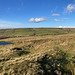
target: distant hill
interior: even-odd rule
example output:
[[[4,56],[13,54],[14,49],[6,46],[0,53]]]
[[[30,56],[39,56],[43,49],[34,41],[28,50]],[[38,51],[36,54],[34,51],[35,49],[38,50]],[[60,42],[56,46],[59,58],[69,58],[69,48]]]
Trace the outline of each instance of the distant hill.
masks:
[[[22,36],[31,35],[58,35],[62,34],[75,33],[75,28],[17,28],[15,29],[0,29],[0,36],[17,36],[22,35],[20,36],[24,35]]]

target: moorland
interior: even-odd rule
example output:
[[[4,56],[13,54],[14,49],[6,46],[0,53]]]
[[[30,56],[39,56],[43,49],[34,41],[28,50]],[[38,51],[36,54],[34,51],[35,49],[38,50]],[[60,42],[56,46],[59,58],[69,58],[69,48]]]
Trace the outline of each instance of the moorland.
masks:
[[[75,75],[75,28],[19,28],[17,29],[0,29],[0,42],[9,42],[14,44],[4,45],[0,45],[0,75]]]

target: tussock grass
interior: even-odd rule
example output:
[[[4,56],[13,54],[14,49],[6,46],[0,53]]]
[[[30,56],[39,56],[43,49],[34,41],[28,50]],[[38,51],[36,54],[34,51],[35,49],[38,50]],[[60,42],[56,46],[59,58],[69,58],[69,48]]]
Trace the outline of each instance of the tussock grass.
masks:
[[[60,74],[65,75],[63,74],[68,75],[74,75],[75,73],[75,34],[67,34],[63,35],[49,35],[39,36],[35,36],[19,37],[5,39],[1,39],[0,41],[4,41],[6,42],[8,41],[15,44],[10,45],[0,46],[0,75],[8,74],[8,75],[12,74],[10,75],[24,75],[22,74],[31,75],[50,75],[51,74],[55,75],[53,74],[62,75]],[[65,28],[64,30],[66,31]],[[38,32],[38,29],[37,30]]]

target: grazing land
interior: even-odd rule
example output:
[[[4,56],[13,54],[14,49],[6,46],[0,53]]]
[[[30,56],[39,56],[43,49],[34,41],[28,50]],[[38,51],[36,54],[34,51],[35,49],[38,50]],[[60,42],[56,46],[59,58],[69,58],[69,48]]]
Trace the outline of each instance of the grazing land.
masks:
[[[9,42],[14,44],[4,45],[0,45],[0,75],[75,75],[75,29],[73,28],[22,28],[18,29],[0,29],[0,40],[1,44],[3,42]]]
[[[56,35],[57,33],[57,35],[62,34],[75,33],[75,29],[73,28],[21,28],[17,29],[0,29],[0,36],[13,36],[18,35],[16,36],[21,35],[25,35],[23,36],[29,35],[33,35],[35,32],[35,35],[54,35],[52,34]]]

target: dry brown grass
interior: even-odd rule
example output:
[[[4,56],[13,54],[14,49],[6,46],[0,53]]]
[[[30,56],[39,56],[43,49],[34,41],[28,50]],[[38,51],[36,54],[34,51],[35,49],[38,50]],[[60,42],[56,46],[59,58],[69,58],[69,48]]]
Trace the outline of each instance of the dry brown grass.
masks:
[[[19,64],[25,61],[37,61],[38,59],[39,58],[43,56],[47,53],[53,50],[57,47],[58,47],[65,52],[69,54],[68,58],[70,59],[75,56],[75,34],[67,34],[63,35],[51,35],[39,36],[35,36],[21,37],[11,38],[5,39],[1,39],[0,41],[4,41],[9,42],[15,43],[14,44],[2,46],[0,46],[0,59],[4,60],[2,61],[0,63],[0,68],[2,64],[3,68],[3,72],[2,70],[0,75],[3,75],[4,72],[10,72],[8,71],[13,68],[11,67],[16,64]],[[16,55],[15,51],[11,50],[14,48],[20,48],[24,51],[28,51],[31,53],[27,54],[24,54],[21,56]],[[5,69],[6,67],[11,68],[7,70],[5,70]],[[8,60],[7,59],[9,57],[10,57]],[[6,60],[5,60],[2,59],[6,59]]]

